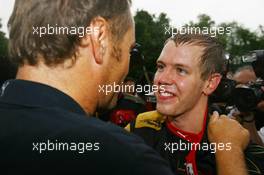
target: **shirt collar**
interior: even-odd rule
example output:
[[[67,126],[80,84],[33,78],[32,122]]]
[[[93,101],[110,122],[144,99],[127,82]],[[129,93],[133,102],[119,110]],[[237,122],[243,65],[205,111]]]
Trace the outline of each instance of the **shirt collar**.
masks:
[[[3,84],[1,89],[0,92],[0,102],[11,104],[14,104],[22,106],[33,107],[42,107],[59,108],[75,113],[82,114],[86,115],[85,112],[77,102],[69,96],[59,90],[44,84],[39,83],[31,81],[19,80],[8,80]]]
[[[198,143],[201,141],[205,132],[207,124],[208,108],[207,104],[206,107],[204,114],[203,121],[203,123],[202,130],[197,134],[185,131],[178,128],[173,125],[172,122],[166,121],[166,125],[169,131],[173,134],[189,142]]]

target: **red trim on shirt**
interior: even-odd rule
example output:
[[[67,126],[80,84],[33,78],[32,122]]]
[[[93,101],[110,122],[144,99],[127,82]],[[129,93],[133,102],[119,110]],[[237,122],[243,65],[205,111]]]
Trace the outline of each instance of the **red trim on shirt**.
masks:
[[[182,139],[192,143],[200,143],[202,139],[203,135],[205,131],[208,108],[206,107],[204,115],[204,118],[202,130],[197,134],[196,134],[189,132],[184,131],[174,126],[171,121],[167,121],[166,124],[167,128],[175,135],[181,138]],[[191,165],[192,167],[193,173],[196,175],[198,175],[198,172],[196,162],[196,149],[194,148],[193,147],[185,158],[186,162],[186,173],[189,174],[187,169],[191,167],[187,167],[187,165]]]

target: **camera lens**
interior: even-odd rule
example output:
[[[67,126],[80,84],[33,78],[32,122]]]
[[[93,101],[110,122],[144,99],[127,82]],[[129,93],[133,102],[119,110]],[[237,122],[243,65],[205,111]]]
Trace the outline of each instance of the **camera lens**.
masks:
[[[241,88],[237,88],[234,90],[233,97],[234,103],[241,112],[246,112],[254,110],[259,102],[260,102],[262,94],[261,89],[254,88],[248,87],[239,87]]]

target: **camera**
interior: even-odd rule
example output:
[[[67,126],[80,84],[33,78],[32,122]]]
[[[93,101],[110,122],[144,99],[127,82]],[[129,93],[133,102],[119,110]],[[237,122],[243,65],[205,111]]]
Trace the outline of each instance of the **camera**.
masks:
[[[237,84],[234,80],[228,79],[225,75],[222,79],[218,87],[215,92],[211,95],[209,99],[211,103],[216,103],[225,104],[227,106],[236,106],[239,111],[244,112],[248,112],[252,111],[256,108],[258,103],[262,100],[264,100],[264,94],[262,89],[261,88],[264,84],[264,50],[255,50],[253,51],[252,51],[248,54],[242,57],[242,61],[246,63],[251,63],[252,66],[257,77],[257,81],[253,83],[249,83],[245,85],[241,85]],[[224,113],[228,113],[225,107],[224,109]],[[220,112],[223,112],[223,108],[222,106],[222,111]]]
[[[262,50],[255,50],[250,52],[249,54],[242,57],[243,62],[251,62],[251,64],[257,77],[262,78],[260,79],[264,80],[264,49]]]
[[[239,111],[244,112],[253,111],[256,107],[259,102],[263,100],[264,100],[264,94],[261,88],[263,85],[264,87],[264,82],[262,81],[254,83],[253,83],[237,87],[233,90],[232,96],[233,102],[239,110]]]

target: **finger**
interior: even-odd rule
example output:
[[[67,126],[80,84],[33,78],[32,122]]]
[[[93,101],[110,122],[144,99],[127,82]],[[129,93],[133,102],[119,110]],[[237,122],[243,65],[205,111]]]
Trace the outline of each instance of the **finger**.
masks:
[[[228,119],[230,118],[226,116],[228,115],[220,115],[220,117],[218,118],[223,119]]]
[[[219,113],[216,111],[214,111],[210,118],[210,121],[208,122],[213,122],[217,121],[219,117]]]

